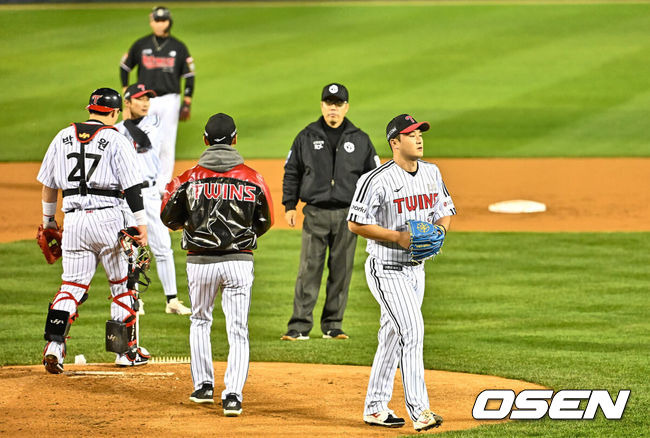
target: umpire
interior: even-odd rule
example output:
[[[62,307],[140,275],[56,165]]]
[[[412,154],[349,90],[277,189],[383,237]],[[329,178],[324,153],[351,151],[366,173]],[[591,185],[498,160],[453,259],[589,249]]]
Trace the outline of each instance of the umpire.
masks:
[[[285,164],[282,202],[286,209],[285,218],[291,228],[296,224],[296,206],[299,200],[305,202],[300,263],[295,288],[293,314],[288,324],[288,330],[280,339],[292,341],[309,339],[309,333],[313,327],[313,310],[317,301],[328,246],[327,264],[329,271],[326,287],[326,298],[321,317],[321,328],[324,338],[347,339],[348,335],[342,329],[342,321],[347,301],[356,244],[356,236],[348,230],[346,218],[357,181],[361,175],[379,166],[379,159],[369,136],[345,117],[349,108],[349,95],[346,87],[338,83],[330,83],[323,88],[321,98],[322,117],[310,124],[299,133],[294,141]]]

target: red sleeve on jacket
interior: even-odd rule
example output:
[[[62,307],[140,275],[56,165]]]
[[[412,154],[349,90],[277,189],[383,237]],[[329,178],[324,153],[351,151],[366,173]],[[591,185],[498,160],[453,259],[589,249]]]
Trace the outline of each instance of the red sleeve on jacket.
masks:
[[[165,192],[163,196],[161,207],[161,211],[163,210],[168,202],[172,196],[179,188],[183,184],[188,181],[193,181],[197,179],[192,175],[195,169],[198,168],[204,169],[197,165],[193,168],[189,169],[185,172],[177,177],[173,178],[165,187]]]

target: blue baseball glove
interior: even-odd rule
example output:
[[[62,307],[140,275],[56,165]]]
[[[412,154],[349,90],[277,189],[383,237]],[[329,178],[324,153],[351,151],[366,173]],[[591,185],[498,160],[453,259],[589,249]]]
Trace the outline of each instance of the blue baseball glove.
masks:
[[[423,221],[409,220],[407,223],[409,228],[410,238],[410,243],[409,250],[413,261],[422,262],[429,258],[433,257],[439,253],[443,245],[446,233],[445,228],[439,225],[434,225]]]

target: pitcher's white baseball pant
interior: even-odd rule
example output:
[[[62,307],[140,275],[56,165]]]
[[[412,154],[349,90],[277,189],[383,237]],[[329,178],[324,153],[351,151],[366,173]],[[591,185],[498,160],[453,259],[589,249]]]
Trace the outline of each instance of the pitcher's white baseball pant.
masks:
[[[410,417],[415,421],[422,411],[430,407],[424,376],[423,351],[424,327],[421,307],[424,294],[425,274],[423,265],[415,266],[403,266],[396,263],[384,262],[371,256],[366,261],[365,268],[368,285],[373,295],[380,305],[381,315],[378,336],[378,346],[373,363],[366,396],[364,415],[368,415],[389,409],[388,404],[392,397],[394,376],[399,363],[405,394],[405,403]]]

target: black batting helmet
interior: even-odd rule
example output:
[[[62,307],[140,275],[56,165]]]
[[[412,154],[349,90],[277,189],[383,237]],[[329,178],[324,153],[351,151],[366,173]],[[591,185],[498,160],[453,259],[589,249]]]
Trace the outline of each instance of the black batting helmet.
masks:
[[[110,88],[98,88],[91,93],[88,106],[85,109],[100,112],[107,113],[117,109],[121,111],[122,109],[122,98],[119,92]]]

